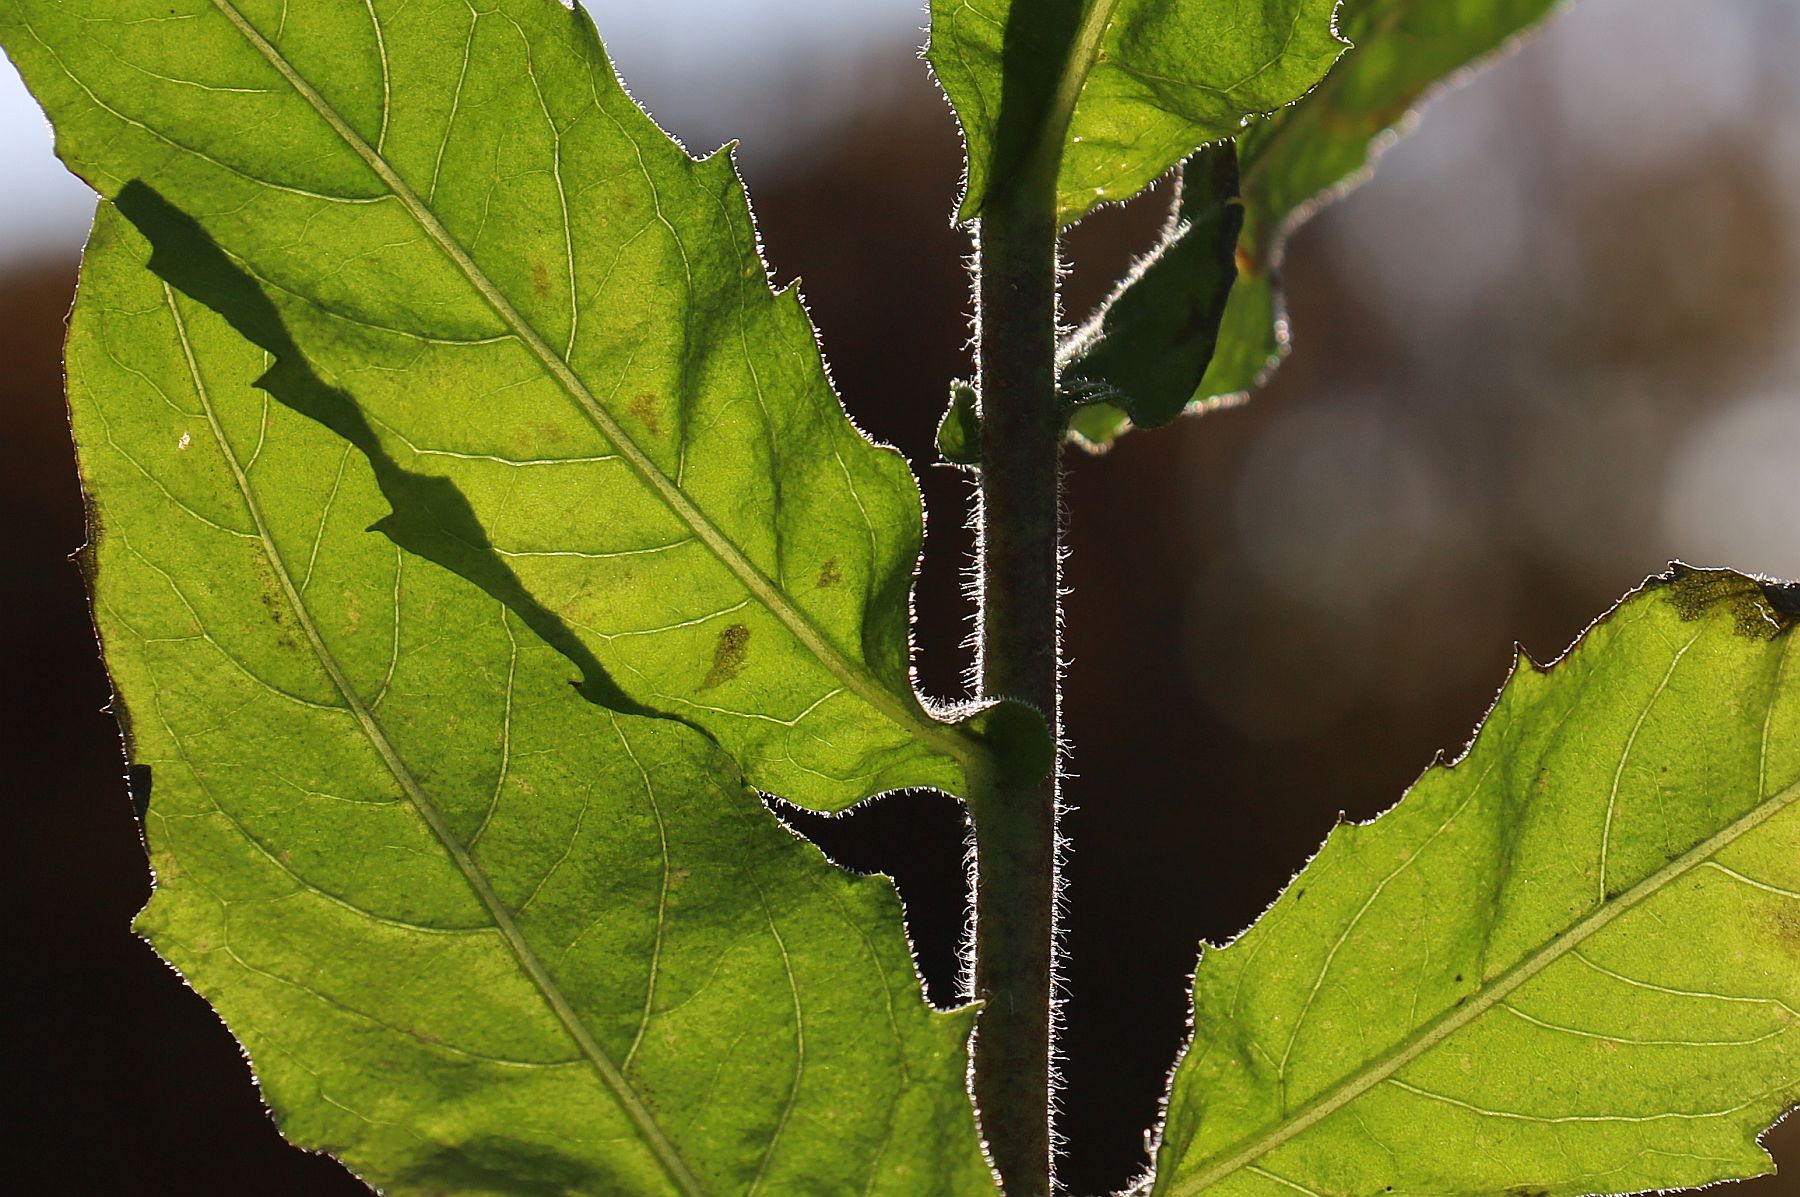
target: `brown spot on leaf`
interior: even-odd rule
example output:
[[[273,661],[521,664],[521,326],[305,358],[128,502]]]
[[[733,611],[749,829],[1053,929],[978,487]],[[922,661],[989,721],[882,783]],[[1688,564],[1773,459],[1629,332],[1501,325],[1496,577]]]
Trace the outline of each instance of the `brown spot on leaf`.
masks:
[[[1234,251],[1234,264],[1239,275],[1246,279],[1255,278],[1259,272],[1259,265],[1240,243]]]
[[[734,623],[722,630],[718,637],[710,670],[701,686],[702,690],[711,689],[732,679],[741,671],[747,657],[747,645],[750,633],[746,625]]]
[[[660,417],[656,404],[656,397],[649,393],[639,393],[628,403],[628,410],[648,431],[652,436],[661,437]]]
[[[816,584],[816,588],[830,588],[838,584],[841,580],[841,575],[838,564],[838,558],[832,557],[822,565]]]
[[[540,299],[547,299],[551,296],[548,272],[545,264],[541,262],[534,262],[532,268],[533,290]]]
[[[258,575],[259,587],[258,598],[271,622],[277,630],[276,643],[283,650],[300,651],[302,646],[289,625],[288,616],[290,612],[285,594],[278,589],[278,583],[273,573],[260,557],[255,559],[253,567]]]
[[[1800,959],[1800,913],[1794,912],[1794,903],[1787,899],[1779,899],[1768,904],[1766,920],[1775,941],[1791,956]]]
[[[1676,563],[1668,576],[1667,596],[1684,620],[1696,620],[1718,606],[1732,613],[1738,634],[1752,639],[1769,640],[1787,630],[1800,614],[1800,586],[1765,581],[1745,576],[1729,570],[1698,570]]]

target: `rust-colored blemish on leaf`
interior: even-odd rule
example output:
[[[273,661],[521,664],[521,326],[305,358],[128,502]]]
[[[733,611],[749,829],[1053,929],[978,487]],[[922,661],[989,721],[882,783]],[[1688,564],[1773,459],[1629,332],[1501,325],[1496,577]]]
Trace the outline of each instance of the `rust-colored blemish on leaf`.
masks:
[[[734,678],[742,669],[747,657],[747,645],[750,635],[749,629],[743,624],[733,623],[719,633],[710,670],[701,686],[702,690],[711,689]]]
[[[1800,961],[1800,914],[1795,911],[1792,899],[1779,898],[1768,904],[1763,917],[1774,941],[1791,956]]]
[[[1666,595],[1685,621],[1696,620],[1716,608],[1723,608],[1731,614],[1739,634],[1755,640],[1770,640],[1789,629],[1800,614],[1800,588],[1790,583],[1778,583],[1750,577],[1728,570],[1703,570],[1675,564],[1668,578]]]
[[[628,410],[648,431],[653,436],[661,437],[660,417],[656,404],[656,397],[648,392],[636,394],[628,405]]]
[[[821,567],[816,584],[816,588],[825,589],[833,587],[841,581],[841,574],[839,569],[838,558],[834,556],[826,561]]]
[[[1259,273],[1259,265],[1245,248],[1244,244],[1240,241],[1234,249],[1234,260],[1236,269],[1240,277],[1247,279],[1256,277]]]

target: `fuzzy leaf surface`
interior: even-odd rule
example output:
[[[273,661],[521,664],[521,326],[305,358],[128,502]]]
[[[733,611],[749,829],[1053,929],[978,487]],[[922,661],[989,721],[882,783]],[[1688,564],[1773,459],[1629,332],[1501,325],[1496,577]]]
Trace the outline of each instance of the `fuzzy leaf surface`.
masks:
[[[477,581],[580,667],[588,691],[622,712],[662,714],[698,726],[724,745],[756,786],[828,811],[886,789],[925,784],[966,796],[986,761],[982,715],[955,727],[930,716],[911,688],[908,599],[923,528],[918,486],[901,456],[865,440],[838,405],[797,292],[771,293],[741,183],[724,151],[697,162],[658,129],[620,87],[588,16],[551,0],[502,0],[479,8],[454,0],[15,0],[0,10],[0,39],[56,125],[59,154],[152,238],[153,270],[221,312],[278,360],[270,389],[284,404],[325,417],[374,464],[395,513],[383,526],[403,546]]]
[[[1688,1187],[1772,1170],[1756,1137],[1800,1099],[1800,665],[1792,629],[1800,594],[1727,572],[1679,570],[1632,595],[1548,672],[1521,661],[1462,761],[1430,768],[1393,810],[1366,825],[1343,825],[1256,925],[1228,947],[1205,952],[1194,982],[1194,1040],[1174,1075],[1153,1190],[1158,1195],[1594,1194]]]
[[[962,124],[968,155],[967,186],[958,215],[974,219],[1015,174],[1042,168],[1055,179],[1058,224],[1073,224],[1099,203],[1127,200],[1202,145],[1235,135],[1246,119],[1291,103],[1316,84],[1346,47],[1331,29],[1338,0],[1210,0],[1205,4],[1147,0],[1063,0],[1015,4],[1013,0],[932,0],[929,60]]]
[[[491,595],[369,530],[389,510],[374,470],[335,433],[254,389],[268,355],[144,268],[149,246],[105,204],[84,267],[67,362],[86,491],[98,506],[95,609],[135,761],[154,779],[145,827],[159,884],[138,925],[242,1039],[285,1135],[336,1156],[389,1193],[699,1195],[799,1192],[993,1194],[963,1083],[970,1012],[935,1013],[924,1004],[890,883],[844,873],[774,821],[718,748],[687,726],[595,707],[572,689],[570,664]]]

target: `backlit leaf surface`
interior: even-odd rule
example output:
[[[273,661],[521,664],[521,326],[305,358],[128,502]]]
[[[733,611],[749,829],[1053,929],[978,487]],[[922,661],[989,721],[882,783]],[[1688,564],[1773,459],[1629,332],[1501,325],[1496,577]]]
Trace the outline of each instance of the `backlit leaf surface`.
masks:
[[[898,453],[872,445],[847,420],[831,388],[797,292],[770,292],[742,187],[725,152],[696,162],[652,124],[620,87],[587,15],[550,0],[308,0],[17,0],[0,9],[0,39],[54,122],[61,156],[153,238],[155,270],[231,318],[280,363],[271,388],[290,407],[340,410],[334,425],[374,462],[395,513],[386,528],[409,549],[479,581],[581,667],[588,690],[619,710],[669,715],[703,729],[731,752],[754,785],[829,811],[900,785],[932,785],[966,797],[985,765],[984,716],[954,727],[927,713],[911,688],[908,598],[922,531],[918,486]]]
[[[1011,0],[932,0],[930,62],[961,121],[968,150],[967,186],[959,215],[975,218],[1001,186],[1037,152],[1054,156],[1058,224],[1072,224],[1101,202],[1127,200],[1202,145],[1237,134],[1245,119],[1289,104],[1316,84],[1345,47],[1331,27],[1338,0],[1209,0],[1205,3],[1173,3],[1168,0],[1059,0],[1016,4]]]
[[[95,609],[136,762],[153,770],[146,831],[159,884],[138,925],[245,1043],[273,1112],[291,1140],[336,1154],[388,1193],[673,1195],[779,1193],[992,1194],[964,1087],[969,1011],[935,1014],[923,1002],[890,883],[843,873],[773,820],[721,752],[689,727],[590,705],[570,685],[574,671],[509,609],[463,578],[400,550],[371,526],[389,510],[373,469],[336,434],[252,388],[269,357],[143,268],[148,245],[105,204],[87,259],[68,352],[72,407],[87,492],[97,503]]]
[[[1755,1137],[1800,1099],[1800,660],[1791,628],[1800,595],[1722,571],[1679,571],[1632,596],[1547,673],[1522,661],[1462,761],[1430,769],[1392,811],[1365,825],[1342,825],[1260,921],[1229,947],[1205,952],[1194,983],[1194,1039],[1174,1077],[1157,1163],[1155,1194],[1595,1194],[1684,1187],[1771,1170]]]

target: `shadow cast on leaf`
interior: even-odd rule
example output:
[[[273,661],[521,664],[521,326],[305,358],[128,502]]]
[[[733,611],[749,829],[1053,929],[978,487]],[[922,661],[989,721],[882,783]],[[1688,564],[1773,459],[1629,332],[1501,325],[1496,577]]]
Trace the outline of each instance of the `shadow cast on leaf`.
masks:
[[[219,314],[243,337],[272,355],[275,364],[254,384],[285,406],[325,426],[359,450],[369,462],[392,512],[372,526],[404,551],[433,562],[470,581],[516,614],[535,634],[575,665],[582,675],[575,688],[591,702],[623,713],[686,721],[668,713],[649,709],[627,696],[565,622],[531,595],[491,544],[466,497],[450,479],[407,471],[388,453],[352,396],[325,383],[310,367],[260,284],[230,259],[197,222],[143,182],[134,180],[119,191],[115,205],[152,243],[149,269],[176,289]]]
[[[626,1178],[611,1175],[540,1145],[494,1136],[482,1136],[456,1147],[442,1147],[408,1170],[408,1178],[423,1192],[442,1192],[446,1194],[473,1191],[509,1192],[528,1197],[561,1197],[565,1194],[626,1192],[631,1187]]]

